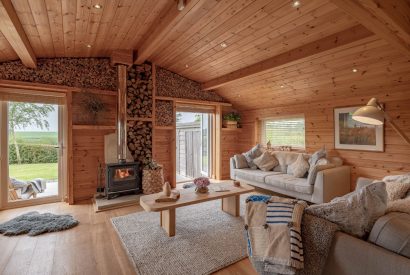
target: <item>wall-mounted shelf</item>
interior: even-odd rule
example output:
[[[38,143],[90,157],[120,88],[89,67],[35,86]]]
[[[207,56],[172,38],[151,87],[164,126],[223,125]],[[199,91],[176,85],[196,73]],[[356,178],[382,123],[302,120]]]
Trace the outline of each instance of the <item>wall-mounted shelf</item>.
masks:
[[[75,130],[116,130],[116,126],[102,125],[72,125],[72,129]]]
[[[147,118],[137,117],[133,118],[127,117],[127,120],[130,121],[137,121],[152,122],[153,120],[153,118]]]

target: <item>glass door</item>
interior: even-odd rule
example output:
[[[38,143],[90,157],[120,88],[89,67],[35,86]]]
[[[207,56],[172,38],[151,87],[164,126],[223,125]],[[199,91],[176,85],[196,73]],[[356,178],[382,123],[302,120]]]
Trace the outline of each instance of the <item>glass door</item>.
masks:
[[[8,159],[6,169],[7,179],[7,201],[9,206],[21,204],[26,205],[54,200],[56,201],[61,200],[61,192],[62,167],[61,162],[63,150],[62,141],[62,106],[56,104],[32,102],[13,101],[9,101],[3,105],[6,109],[6,119],[2,120],[7,126],[7,146],[1,150],[7,152]]]

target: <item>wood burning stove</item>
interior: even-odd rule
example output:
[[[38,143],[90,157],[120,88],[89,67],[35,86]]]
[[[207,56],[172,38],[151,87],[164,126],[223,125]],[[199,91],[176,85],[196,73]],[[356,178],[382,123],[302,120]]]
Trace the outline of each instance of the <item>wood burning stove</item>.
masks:
[[[142,186],[140,177],[140,173],[138,164],[134,162],[127,163],[119,163],[107,164],[106,169],[106,186],[105,191],[107,200],[124,193],[134,193],[138,194],[142,192]]]

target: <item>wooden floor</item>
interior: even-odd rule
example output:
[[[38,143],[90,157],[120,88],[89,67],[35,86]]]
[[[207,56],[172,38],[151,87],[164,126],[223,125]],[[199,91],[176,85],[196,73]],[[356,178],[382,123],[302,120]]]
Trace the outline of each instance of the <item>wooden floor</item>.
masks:
[[[13,237],[7,237],[0,235],[0,274],[31,274],[135,274],[132,264],[129,260],[110,222],[110,218],[144,210],[139,206],[132,206],[104,212],[95,213],[91,202],[84,202],[77,205],[70,206],[64,203],[57,203],[0,211],[0,223],[19,215],[31,211],[48,212],[60,214],[71,214],[81,222],[77,227],[66,231],[45,234],[35,237],[30,237],[26,235]],[[235,274],[256,274],[248,259],[245,259],[214,274],[222,275]]]

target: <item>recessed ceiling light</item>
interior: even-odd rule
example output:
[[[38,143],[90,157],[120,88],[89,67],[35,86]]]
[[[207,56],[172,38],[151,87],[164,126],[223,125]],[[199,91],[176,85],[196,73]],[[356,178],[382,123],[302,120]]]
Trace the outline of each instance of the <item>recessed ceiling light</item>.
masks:
[[[352,71],[353,72],[355,73],[359,71],[355,68],[353,68]]]
[[[284,85],[281,85],[280,88],[284,88]]]
[[[182,11],[185,7],[185,1],[183,0],[178,0],[177,5],[177,9],[178,11]]]
[[[102,7],[102,5],[100,4],[95,4],[93,7],[97,9],[101,9]]]
[[[185,68],[188,68],[190,66],[187,64],[186,63]]]
[[[302,2],[295,0],[297,1],[293,1],[292,6],[292,7],[296,8],[300,7],[301,3]]]
[[[91,48],[93,46],[89,44],[86,45],[87,48]]]
[[[220,45],[221,47],[226,48],[228,45],[224,42],[223,41]]]

